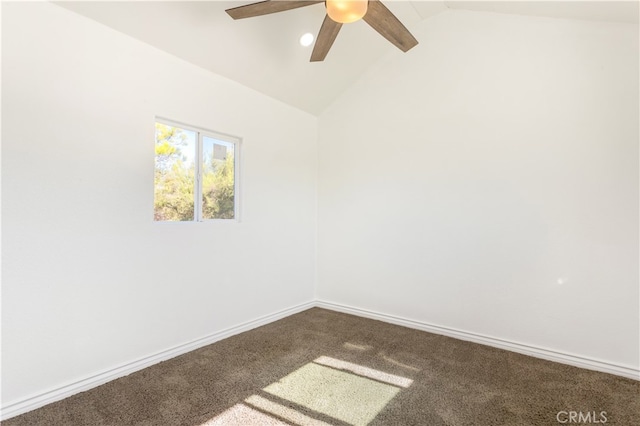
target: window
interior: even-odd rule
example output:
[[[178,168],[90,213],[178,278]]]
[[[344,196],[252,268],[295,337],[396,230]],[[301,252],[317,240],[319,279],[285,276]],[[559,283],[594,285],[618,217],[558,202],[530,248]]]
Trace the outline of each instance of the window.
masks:
[[[232,137],[163,120],[157,120],[155,124],[155,164],[154,187],[154,221],[201,221],[217,219],[237,219],[237,180],[239,139]]]

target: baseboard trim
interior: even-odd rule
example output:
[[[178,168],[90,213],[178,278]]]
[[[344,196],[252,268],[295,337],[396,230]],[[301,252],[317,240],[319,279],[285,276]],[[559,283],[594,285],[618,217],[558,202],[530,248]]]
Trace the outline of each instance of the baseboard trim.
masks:
[[[310,301],[237,325],[209,335],[138,359],[67,384],[7,404],[0,409],[0,419],[5,420],[90,389],[158,363],[175,357],[235,335],[270,323],[294,314],[314,307],[315,303]]]
[[[386,314],[333,302],[316,300],[317,307],[381,321],[467,341],[486,345],[556,362],[630,378],[636,380],[640,380],[640,370],[629,366],[621,365],[540,347],[488,336],[448,327],[445,327]]]
[[[0,409],[0,419],[5,420],[90,389],[145,368],[235,335],[270,323],[302,311],[315,307],[336,311],[385,322],[494,347],[556,362],[630,378],[636,380],[640,380],[640,370],[635,368],[540,347],[478,334],[448,327],[441,326],[328,301],[316,300],[297,305],[238,325],[121,365],[40,393],[7,404]]]

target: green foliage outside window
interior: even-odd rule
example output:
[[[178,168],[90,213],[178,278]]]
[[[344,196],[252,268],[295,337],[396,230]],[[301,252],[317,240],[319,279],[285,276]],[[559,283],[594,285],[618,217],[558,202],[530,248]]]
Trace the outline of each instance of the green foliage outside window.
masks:
[[[203,218],[208,219],[234,219],[234,154],[229,152],[224,160],[218,160],[214,159],[213,154],[209,160],[205,159],[205,166],[203,170]]]
[[[194,198],[196,169],[195,148],[195,133],[160,123],[156,123],[154,194],[154,221],[194,221]],[[234,153],[232,148],[226,150],[226,156],[222,159],[214,158],[213,153],[202,159],[202,219],[234,219]]]

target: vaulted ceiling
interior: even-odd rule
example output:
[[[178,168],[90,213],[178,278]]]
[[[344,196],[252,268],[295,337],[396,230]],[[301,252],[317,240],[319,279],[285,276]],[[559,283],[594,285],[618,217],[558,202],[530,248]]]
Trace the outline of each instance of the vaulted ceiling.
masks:
[[[61,6],[76,12],[178,57],[315,115],[319,114],[378,59],[385,55],[409,55],[413,52],[402,53],[362,21],[344,26],[324,62],[309,63],[312,47],[302,47],[299,43],[300,35],[309,32],[316,35],[325,16],[324,4],[319,4],[275,14],[234,21],[225,13],[226,9],[253,2],[249,1],[218,1],[168,2],[142,1],[98,2],[94,1],[56,2]],[[430,17],[451,9],[461,9],[564,18],[638,23],[638,1],[620,2],[530,2],[430,1],[401,1],[385,0],[385,4],[413,33],[422,25],[427,25]],[[418,38],[421,43],[429,42]]]

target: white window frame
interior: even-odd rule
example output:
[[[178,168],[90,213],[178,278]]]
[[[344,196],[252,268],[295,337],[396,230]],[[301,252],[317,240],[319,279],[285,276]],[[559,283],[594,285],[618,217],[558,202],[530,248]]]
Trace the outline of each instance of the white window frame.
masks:
[[[195,156],[196,162],[196,166],[194,194],[194,219],[191,221],[154,221],[154,223],[192,223],[215,222],[240,222],[240,162],[242,138],[235,136],[187,124],[177,121],[156,116],[154,122],[154,130],[156,122],[168,126],[175,127],[196,133],[197,142]],[[217,140],[232,144],[234,148],[234,219],[204,219],[202,216],[202,183],[203,143],[204,137],[208,137]]]

